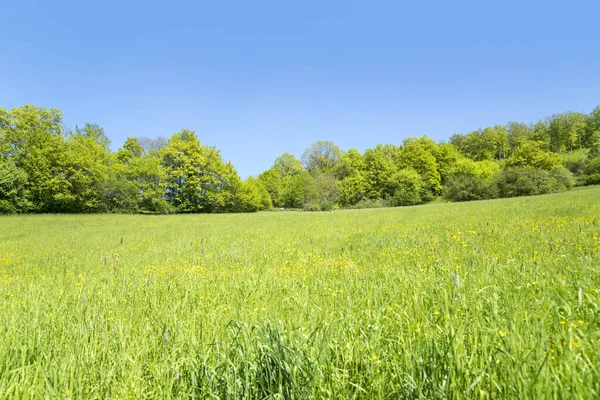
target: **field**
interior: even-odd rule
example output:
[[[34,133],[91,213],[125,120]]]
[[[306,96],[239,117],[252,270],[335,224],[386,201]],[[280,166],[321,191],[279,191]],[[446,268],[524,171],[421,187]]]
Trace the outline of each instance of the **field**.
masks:
[[[247,215],[32,215],[0,217],[0,398],[120,399],[125,398],[367,398],[597,398],[600,394],[600,187],[588,187],[561,194],[457,204],[434,203],[423,206],[389,209],[335,211],[328,213],[270,212]]]

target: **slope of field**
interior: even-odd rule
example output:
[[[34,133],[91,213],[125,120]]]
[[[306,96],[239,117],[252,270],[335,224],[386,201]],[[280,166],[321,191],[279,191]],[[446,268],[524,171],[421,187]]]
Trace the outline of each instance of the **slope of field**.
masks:
[[[325,398],[595,398],[600,395],[600,187],[588,187],[561,194],[457,204],[436,203],[417,207],[313,213],[262,213],[251,215],[188,215],[166,216],[114,215],[33,215],[0,217],[0,398],[42,397],[53,398]]]

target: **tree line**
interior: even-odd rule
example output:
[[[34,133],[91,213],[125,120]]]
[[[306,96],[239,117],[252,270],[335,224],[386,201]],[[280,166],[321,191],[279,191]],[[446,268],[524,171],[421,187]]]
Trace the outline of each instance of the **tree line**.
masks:
[[[89,123],[73,130],[65,128],[60,110],[26,105],[10,109],[0,109],[0,213],[82,213],[86,212],[197,213],[251,212],[276,208],[315,210],[416,205],[441,197],[452,202],[540,194],[568,190],[574,185],[600,184],[600,105],[588,114],[573,112],[556,114],[532,124],[514,122],[451,136],[449,142],[436,142],[426,136],[405,138],[401,144],[380,144],[363,152],[353,149],[342,151],[331,141],[320,141],[309,147],[299,159],[288,153],[278,156],[272,167],[258,176],[242,180],[231,163],[225,162],[217,148],[202,145],[195,132],[185,129],[166,138],[129,137],[117,152],[110,150],[108,137],[100,126]]]

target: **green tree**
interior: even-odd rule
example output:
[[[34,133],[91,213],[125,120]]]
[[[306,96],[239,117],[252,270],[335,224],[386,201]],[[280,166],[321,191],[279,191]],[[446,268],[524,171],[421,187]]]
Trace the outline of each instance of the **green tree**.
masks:
[[[280,156],[276,158],[273,168],[278,171],[282,179],[287,176],[301,173],[304,170],[300,161],[293,156],[293,154],[285,153]]]
[[[505,128],[508,135],[509,146],[511,151],[520,146],[524,142],[530,138],[531,131],[531,127],[527,124],[515,122],[508,122]]]
[[[137,210],[144,212],[159,213],[167,213],[175,211],[165,198],[166,170],[162,163],[162,157],[155,149],[145,150],[139,138],[129,137],[118,151],[110,169],[111,184],[107,184],[104,190],[104,196],[110,205],[109,209],[118,209],[130,211]]]
[[[366,189],[365,193],[366,197],[373,200],[384,199],[387,194],[385,191],[387,183],[393,174],[397,171],[397,167],[394,161],[394,155],[397,151],[397,146],[378,144],[374,149],[367,149],[364,154],[364,159],[366,166],[365,176],[366,182]]]
[[[552,150],[556,152],[563,152],[567,149],[571,150],[575,147],[581,148],[586,127],[586,122],[587,118],[584,114],[576,112],[567,112],[565,113],[554,114],[550,119],[548,129],[550,140]]]
[[[258,179],[266,189],[272,202],[272,205],[276,207],[283,207],[283,183],[281,175],[275,167],[272,168],[266,171],[259,175]]]
[[[250,176],[248,179],[242,182],[236,194],[236,207],[231,211],[242,212],[255,212],[261,210],[267,210],[272,208],[271,200],[267,190],[260,180]]]
[[[302,156],[302,162],[305,168],[312,174],[332,172],[335,168],[340,159],[341,155],[340,149],[331,141],[318,141],[306,150]]]
[[[69,135],[57,164],[61,171],[61,177],[66,183],[67,191],[55,195],[54,198],[60,210],[70,212],[96,212],[102,210],[102,197],[100,191],[100,187],[107,179],[110,150],[108,146],[108,141],[102,129],[94,124],[87,124],[82,128],[77,128],[76,132]]]
[[[366,174],[359,170],[357,170],[351,174],[345,177],[338,183],[339,201],[342,206],[347,206],[354,205],[367,198],[368,184]]]
[[[411,168],[418,172],[422,177],[426,191],[429,192],[429,197],[437,195],[441,193],[441,177],[437,167],[437,161],[435,157],[432,153],[437,147],[433,141],[425,136],[421,138],[408,138],[404,140],[404,144],[396,153],[395,161],[398,169],[402,169]]]
[[[27,105],[10,110],[0,109],[0,148],[5,159],[10,161],[27,175],[27,179],[25,188],[26,202],[31,205],[31,211],[44,212],[63,211],[60,207],[60,197],[68,194],[68,182],[64,179],[59,163],[65,144],[65,139],[62,135],[62,115],[58,109],[47,109],[30,105]]]
[[[282,181],[283,187],[282,199],[284,207],[289,208],[300,208],[304,206],[312,188],[312,178],[308,171],[302,170],[300,173],[292,174],[285,176]]]
[[[411,168],[406,168],[398,171],[392,175],[387,184],[388,190],[393,195],[390,197],[391,205],[396,206],[408,206],[418,204],[422,202],[423,181],[421,176],[418,172]]]
[[[519,147],[514,150],[512,155],[506,160],[506,166],[509,167],[537,168],[537,169],[550,170],[561,165],[561,160],[559,156],[554,153],[544,151],[541,147],[540,143],[528,140],[522,143]]]
[[[26,194],[27,176],[25,172],[14,165],[14,163],[8,159],[0,158],[0,213],[14,213],[27,211],[30,207]]]
[[[591,135],[589,139],[589,157],[592,158],[599,157],[600,155],[600,131],[596,131],[591,134]]]
[[[368,189],[367,178],[367,164],[362,154],[355,149],[352,149],[347,152],[343,153],[335,170],[335,177],[339,180],[338,185],[339,203],[343,206],[348,206],[356,204],[365,198]]]
[[[312,183],[309,187],[305,204],[309,209],[320,210],[326,211],[332,209],[334,205],[338,202],[339,196],[338,182],[333,173],[324,172],[313,176],[312,179]]]
[[[352,175],[358,171],[366,171],[367,166],[363,156],[358,150],[354,149],[350,149],[350,150],[341,154],[340,159],[335,168],[334,173],[337,179],[341,180],[348,176]]]
[[[222,161],[220,154],[216,149],[202,146],[195,133],[189,130],[184,130],[171,136],[166,147],[161,149],[162,163],[166,171],[165,197],[179,212],[223,212],[234,207],[234,196],[233,191],[239,178],[232,165]]]

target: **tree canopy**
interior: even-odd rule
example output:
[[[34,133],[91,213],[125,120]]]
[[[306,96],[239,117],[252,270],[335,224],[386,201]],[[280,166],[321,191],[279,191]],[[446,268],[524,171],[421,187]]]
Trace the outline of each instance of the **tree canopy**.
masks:
[[[339,207],[404,206],[424,203],[440,196],[451,201],[474,200],[497,197],[545,193],[569,189],[574,183],[580,185],[600,183],[600,105],[589,113],[569,112],[555,114],[530,124],[515,122],[487,127],[463,134],[453,134],[447,142],[437,142],[426,136],[410,137],[397,144],[378,144],[362,152],[355,149],[343,151],[331,141],[318,141],[307,148],[300,159],[287,152],[275,159],[272,167],[255,177],[242,180],[231,163],[224,161],[218,149],[203,145],[195,131],[185,129],[164,138],[128,137],[120,149],[112,152],[108,136],[98,124],[87,123],[72,130],[65,128],[61,111],[26,105],[9,110],[0,107],[0,213],[53,212],[133,212],[156,213],[185,212],[252,212],[274,208],[302,208],[308,210],[328,210]]]

